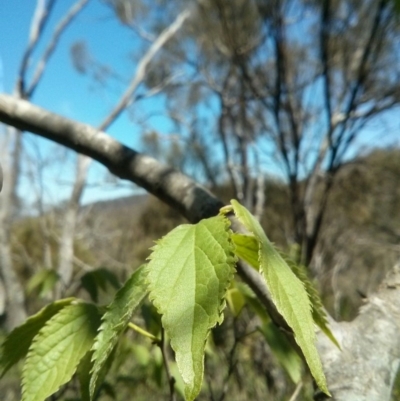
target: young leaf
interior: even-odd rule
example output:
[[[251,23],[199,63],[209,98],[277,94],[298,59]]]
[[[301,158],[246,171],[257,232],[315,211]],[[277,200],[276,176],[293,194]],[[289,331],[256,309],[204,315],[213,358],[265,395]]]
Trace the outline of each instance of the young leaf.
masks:
[[[295,340],[301,349],[312,374],[317,384],[323,392],[329,395],[320,359],[315,344],[315,339],[314,324],[311,312],[311,305],[306,291],[302,282],[298,279],[284,260],[268,239],[260,224],[250,212],[236,201],[232,199],[231,203],[236,216],[246,228],[255,236],[259,243],[259,259],[260,269],[265,279],[273,301],[278,311],[284,318],[293,331]]]
[[[146,273],[145,265],[137,269],[134,273],[121,289],[117,292],[115,297],[111,304],[107,307],[107,310],[102,319],[103,320],[93,346],[93,354],[92,361],[94,362],[92,370],[92,375],[90,383],[90,394],[92,398],[94,396],[99,375],[103,367],[118,341],[120,335],[126,328],[134,312],[138,307],[148,292],[145,280]]]
[[[329,328],[326,314],[321,301],[319,294],[310,280],[305,270],[305,267],[297,264],[290,258],[286,257],[283,253],[279,252],[282,257],[297,277],[304,285],[311,303],[313,320],[340,350],[340,346],[333,334]],[[245,261],[255,268],[259,269],[258,254],[258,241],[253,235],[233,234],[232,239],[235,245],[235,252],[237,256]]]
[[[101,389],[102,393],[106,392],[105,384],[104,380],[114,361],[117,348],[118,347],[114,347],[114,349],[108,357],[106,361],[103,365],[98,376],[97,384],[92,397],[90,391],[90,386],[92,374],[91,374],[93,367],[94,363],[92,359],[93,357],[93,349],[87,352],[80,362],[77,369],[76,374],[80,384],[80,394],[81,398],[80,401],[87,401],[96,400],[98,396],[99,389]]]
[[[259,262],[258,258],[259,250],[258,240],[252,235],[236,234],[232,234],[232,240],[235,245],[235,251],[236,255],[258,270],[259,268]]]
[[[246,302],[244,297],[237,287],[230,287],[227,292],[226,296],[226,300],[231,311],[234,317],[238,317],[240,314]]]
[[[16,328],[7,336],[0,349],[0,378],[16,363],[21,359],[25,357],[31,345],[33,339],[48,320],[56,314],[63,308],[70,304],[76,298],[69,298],[56,301],[46,306],[37,313],[29,318],[20,326]]]
[[[35,337],[31,345],[23,370],[23,390],[22,401],[42,401],[57,391],[61,385],[69,381],[74,373],[81,359],[91,347],[100,323],[100,315],[97,308],[93,305],[79,302],[67,306],[49,320]]]
[[[233,275],[235,262],[234,247],[230,240],[229,220],[222,216],[219,216],[204,220],[195,225],[181,225],[173,230],[156,244],[150,257],[148,278],[149,282],[150,296],[162,317],[162,323],[171,341],[171,345],[175,352],[177,364],[185,385],[185,395],[187,400],[191,401],[197,396],[201,388],[204,366],[204,353],[205,343],[211,328],[221,321],[222,313],[224,306],[224,297]]]
[[[337,340],[334,336],[328,325],[327,317],[320,297],[312,282],[310,280],[308,276],[304,266],[296,264],[294,261],[288,258],[284,258],[294,273],[303,283],[308,294],[312,307],[312,314],[314,322],[315,322],[329,339],[340,349],[341,348]]]

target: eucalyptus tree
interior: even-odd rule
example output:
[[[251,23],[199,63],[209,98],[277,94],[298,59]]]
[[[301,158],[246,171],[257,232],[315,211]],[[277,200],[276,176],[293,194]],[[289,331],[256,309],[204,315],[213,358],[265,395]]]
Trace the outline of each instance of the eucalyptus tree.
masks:
[[[215,188],[216,182],[229,181],[237,198],[261,217],[265,195],[264,180],[267,173],[278,175],[288,183],[292,231],[286,242],[300,245],[302,262],[309,264],[317,247],[329,196],[338,172],[345,163],[366,147],[382,143],[381,132],[370,134],[375,120],[388,118],[388,112],[398,110],[400,96],[397,83],[400,71],[398,46],[399,30],[393,2],[384,0],[363,2],[342,0],[321,2],[290,0],[262,1],[241,1],[205,0],[198,3],[196,20],[185,26],[177,37],[169,43],[154,63],[147,84],[151,87],[163,76],[176,74],[176,80],[167,89],[167,111],[181,134],[180,147],[204,170],[200,177]],[[396,142],[396,134],[393,130],[385,133],[383,140],[387,146]],[[159,9],[170,9],[164,2],[158,2]],[[189,166],[184,170],[190,173],[200,171]],[[137,23],[134,12],[131,16],[134,27]],[[165,16],[161,16],[158,23],[163,26]]]

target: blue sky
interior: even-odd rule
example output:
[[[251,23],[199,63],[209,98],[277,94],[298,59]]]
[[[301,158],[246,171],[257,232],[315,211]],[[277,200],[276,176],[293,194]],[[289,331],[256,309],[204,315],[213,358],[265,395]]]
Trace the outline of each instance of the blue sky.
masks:
[[[129,53],[137,47],[138,41],[133,32],[129,32],[114,16],[112,10],[97,0],[92,0],[65,32],[55,52],[33,97],[32,102],[47,109],[76,120],[97,126],[114,106],[124,87],[116,83],[111,91],[94,84],[89,76],[79,74],[73,67],[70,56],[70,46],[77,41],[85,40],[90,53],[101,63],[117,69],[118,74],[128,79],[135,73],[135,67],[129,59]],[[30,24],[36,3],[34,0],[0,0],[0,59],[2,74],[1,90],[12,93],[21,59],[28,40]],[[65,164],[49,163],[43,173],[48,203],[55,203],[68,196],[69,191],[67,183],[72,179],[74,167],[72,153],[68,157],[69,163]],[[125,112],[107,131],[110,135],[127,145],[137,149],[141,146],[138,140],[140,134],[140,128],[131,122]],[[91,187],[84,193],[84,203],[100,198],[115,197],[132,193],[132,187],[128,182],[123,190],[110,186]],[[33,60],[40,56],[55,25],[74,1],[57,1],[42,42],[33,56]],[[55,159],[66,157],[61,149],[55,150],[55,146],[48,141],[32,136],[28,141],[27,151],[32,155],[40,153],[46,162],[48,153],[61,155]],[[103,182],[103,176],[106,170],[95,163],[91,169],[90,182]],[[162,100],[156,98],[147,101],[145,108],[153,111],[160,110]],[[151,123],[156,127],[168,128],[164,119],[158,116],[152,118]],[[25,176],[21,185],[21,194],[32,191],[27,184],[31,179]],[[63,177],[61,186],[51,184],[52,180],[59,179],[61,174]]]
[[[112,11],[98,0],[91,0],[63,35],[32,100],[35,104],[75,120],[98,126],[113,107],[124,89],[124,83],[113,82],[110,90],[94,84],[89,76],[79,74],[73,67],[70,56],[70,48],[73,43],[84,40],[91,55],[101,63],[116,69],[117,73],[129,80],[135,72],[135,66],[131,60],[130,52],[144,52],[137,37],[117,20]],[[0,0],[0,89],[12,94],[23,52],[27,44],[31,20],[36,4],[36,0]],[[39,159],[45,165],[41,181],[47,203],[54,204],[68,197],[70,190],[68,184],[73,180],[74,166],[74,153],[68,152],[45,140],[29,134],[26,147],[28,159],[35,162]],[[112,185],[104,184],[105,169],[95,162],[90,171],[90,184],[85,192],[83,202],[87,203],[94,200],[127,195],[136,190],[131,184],[124,182],[124,188],[116,188]],[[393,142],[393,132],[399,131],[399,118],[392,111],[374,122],[362,138],[361,146],[369,147],[373,144],[384,145],[388,143],[388,138]],[[113,137],[131,147],[141,151],[139,137],[143,129],[130,119],[126,112],[106,131]],[[149,126],[164,134],[172,133],[174,128],[168,120],[162,117],[163,111],[163,97],[156,97],[139,104],[136,115],[144,117],[149,114],[154,115],[148,121]],[[37,166],[32,162],[27,164],[20,188],[22,196],[28,204],[35,202],[35,197],[31,194],[40,191],[37,180]],[[58,0],[42,41],[33,57],[33,61],[37,60],[56,24],[75,1]],[[268,162],[268,172],[272,171]],[[399,138],[396,146],[400,146]]]

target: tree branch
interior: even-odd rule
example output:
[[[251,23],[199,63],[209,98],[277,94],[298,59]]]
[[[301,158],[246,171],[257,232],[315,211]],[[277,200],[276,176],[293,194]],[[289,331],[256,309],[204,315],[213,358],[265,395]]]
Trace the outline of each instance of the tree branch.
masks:
[[[63,32],[88,2],[90,0],[81,0],[74,4],[65,16],[59,23],[54,31],[53,35],[46,48],[42,57],[38,63],[37,67],[34,74],[32,81],[28,88],[26,92],[26,97],[31,98],[42,76],[47,63],[54,51],[61,35]]]
[[[379,289],[362,309],[359,316],[352,322],[330,322],[331,328],[342,347],[342,352],[322,333],[318,336],[318,345],[329,388],[335,401],[385,401],[390,399],[390,393],[400,361],[400,338],[398,334],[400,327],[400,263],[389,275]],[[75,122],[46,111],[23,100],[7,95],[0,95],[0,121],[34,133],[89,156],[103,164],[119,177],[133,181],[166,202],[184,215],[192,222],[217,214],[222,203],[204,188],[179,172],[161,164],[154,159],[139,153],[117,142],[106,134],[87,125]],[[269,297],[264,281],[256,271],[243,263],[239,263],[237,267],[238,273],[257,295],[260,301],[267,309],[276,323],[285,329],[286,324],[277,312]],[[236,231],[242,229],[233,218],[232,228]],[[323,395],[317,394],[319,400],[327,399]]]
[[[130,103],[133,94],[144,79],[148,66],[156,54],[179,30],[192,13],[188,10],[183,10],[177,17],[174,22],[165,29],[151,46],[143,58],[139,61],[135,75],[127,89],[116,106],[107,117],[100,125],[100,130],[105,130],[121,113]]]
[[[0,121],[46,138],[90,157],[107,167],[112,173],[121,178],[129,180],[139,185],[177,210],[191,222],[196,222],[206,217],[216,215],[223,204],[203,187],[181,173],[168,166],[163,165],[151,157],[139,153],[121,144],[106,134],[88,125],[76,122],[39,108],[26,101],[18,99],[9,95],[1,94],[0,99]]]
[[[19,70],[18,76],[17,87],[17,91],[22,97],[25,92],[25,84],[26,72],[28,68],[31,55],[36,47],[54,6],[56,0],[49,0],[46,5],[46,0],[38,0],[31,26],[28,46],[27,47],[23,55]]]

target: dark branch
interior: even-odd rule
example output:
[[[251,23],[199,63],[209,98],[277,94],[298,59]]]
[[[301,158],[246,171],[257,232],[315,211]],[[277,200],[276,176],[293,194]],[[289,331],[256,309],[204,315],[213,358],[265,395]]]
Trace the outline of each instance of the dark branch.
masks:
[[[88,156],[99,162],[120,178],[129,180],[137,184],[168,204],[181,213],[191,222],[196,222],[204,218],[216,215],[223,204],[206,189],[181,173],[170,167],[163,165],[153,158],[139,153],[121,144],[106,134],[88,125],[76,122],[47,111],[31,104],[8,95],[0,95],[0,121],[18,128],[24,131],[28,131],[51,140],[75,151]]]

